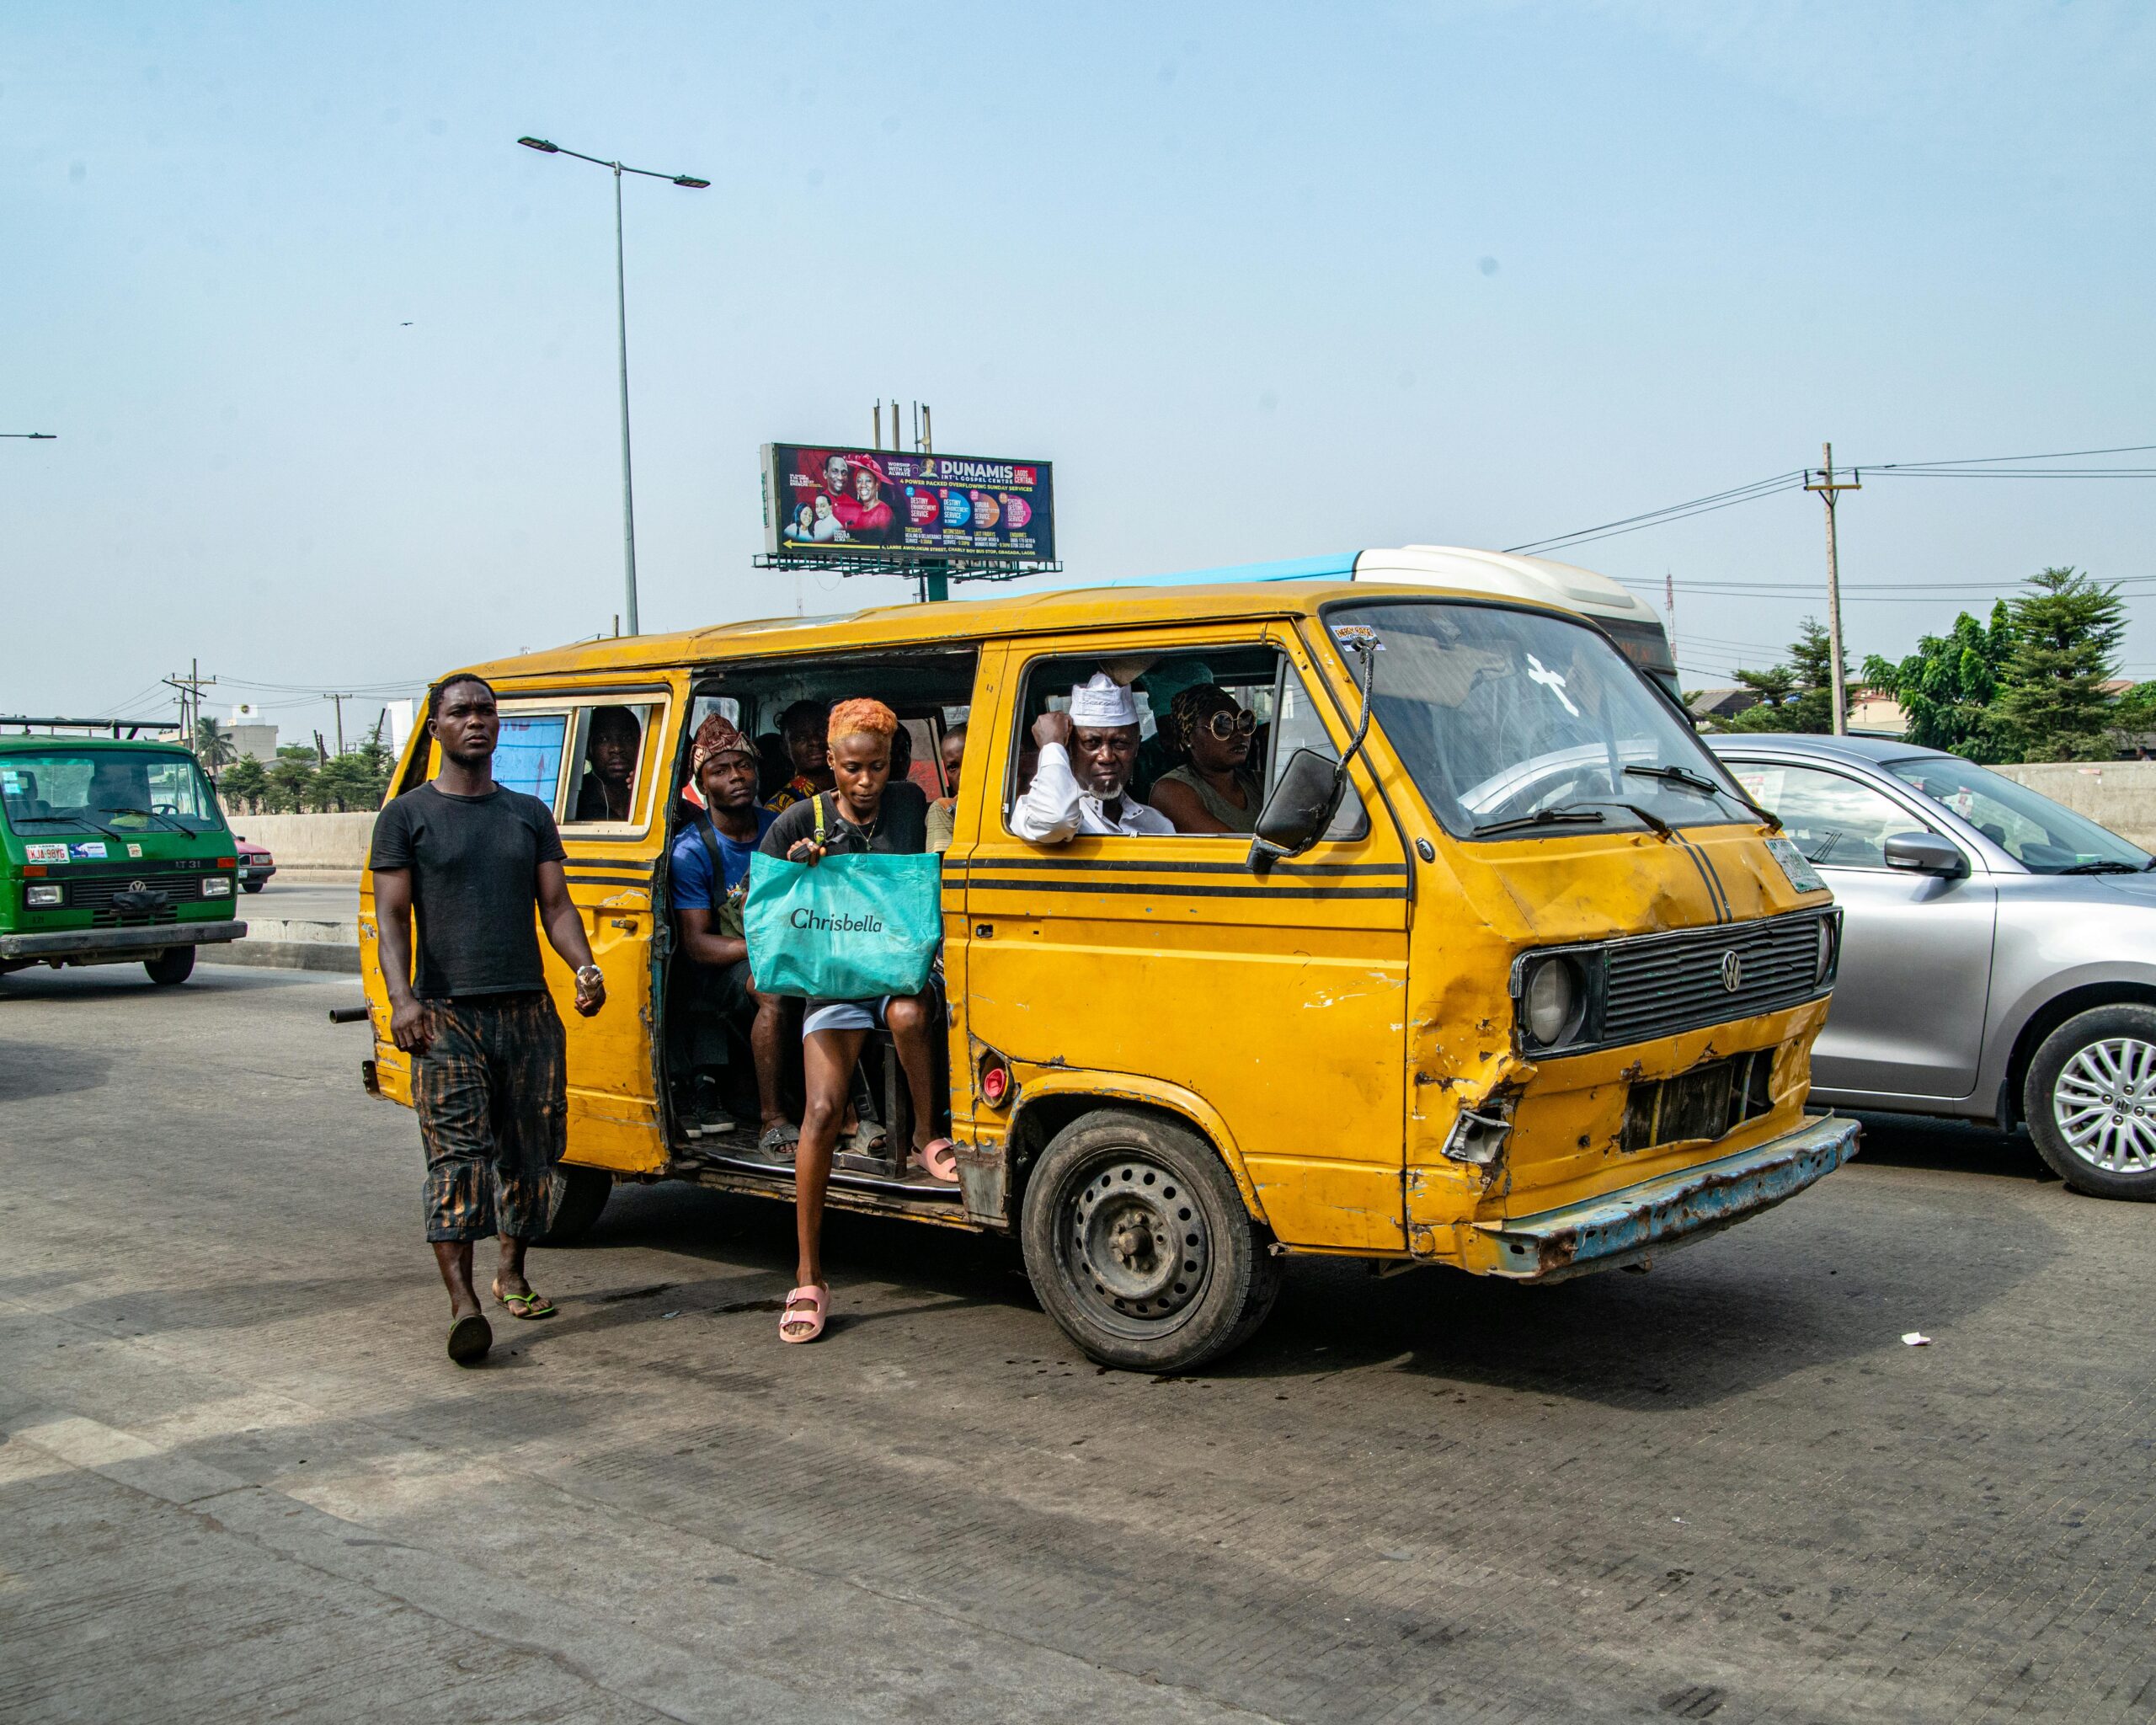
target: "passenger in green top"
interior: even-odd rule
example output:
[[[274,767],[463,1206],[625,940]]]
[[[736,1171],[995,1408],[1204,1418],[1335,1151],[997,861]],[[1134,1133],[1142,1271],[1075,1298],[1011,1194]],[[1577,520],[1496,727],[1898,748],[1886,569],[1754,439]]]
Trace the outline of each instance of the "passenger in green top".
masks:
[[[1166,731],[1183,761],[1155,780],[1150,791],[1153,806],[1172,822],[1179,834],[1253,834],[1262,801],[1260,782],[1249,761],[1257,720],[1218,684],[1204,683],[1181,691],[1171,704]]]

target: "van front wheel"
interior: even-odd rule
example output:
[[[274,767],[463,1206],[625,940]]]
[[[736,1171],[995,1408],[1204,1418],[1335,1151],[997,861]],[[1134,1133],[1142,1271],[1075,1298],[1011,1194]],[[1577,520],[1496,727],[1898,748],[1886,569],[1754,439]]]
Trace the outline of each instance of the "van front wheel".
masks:
[[[1278,1293],[1281,1269],[1267,1234],[1252,1220],[1228,1171],[1212,1146],[1186,1127],[1150,1115],[1110,1108],[1081,1116],[1053,1138],[1028,1180],[1022,1219],[1023,1252],[1032,1285],[1052,1317],[1088,1355],[1104,1365],[1137,1370],[1181,1372],[1219,1357],[1244,1341],[1263,1322]]]
[[[196,949],[191,945],[167,948],[143,963],[151,982],[162,986],[174,985],[184,982],[191,974],[195,964]]]

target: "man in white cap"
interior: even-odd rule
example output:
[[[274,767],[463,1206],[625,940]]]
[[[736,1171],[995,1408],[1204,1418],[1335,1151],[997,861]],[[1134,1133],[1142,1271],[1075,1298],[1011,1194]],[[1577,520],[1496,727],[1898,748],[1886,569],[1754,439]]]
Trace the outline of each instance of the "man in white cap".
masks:
[[[1032,729],[1040,753],[1034,778],[1014,811],[1011,828],[1021,837],[1037,843],[1058,844],[1077,835],[1172,836],[1176,827],[1155,809],[1124,794],[1140,742],[1138,715],[1131,691],[1098,671],[1086,684],[1073,688],[1068,711],[1043,713]]]

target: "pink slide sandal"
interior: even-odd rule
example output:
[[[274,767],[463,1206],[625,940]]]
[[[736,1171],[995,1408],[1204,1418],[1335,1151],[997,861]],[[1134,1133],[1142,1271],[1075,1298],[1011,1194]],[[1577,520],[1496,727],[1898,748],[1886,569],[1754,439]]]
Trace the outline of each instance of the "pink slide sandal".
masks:
[[[782,1342],[798,1344],[816,1340],[823,1332],[827,1315],[828,1290],[810,1284],[795,1288],[785,1299],[779,1327]],[[788,1328],[805,1324],[809,1327],[804,1330]]]
[[[943,1183],[957,1183],[956,1143],[947,1137],[933,1140],[908,1158],[909,1170],[917,1170]]]

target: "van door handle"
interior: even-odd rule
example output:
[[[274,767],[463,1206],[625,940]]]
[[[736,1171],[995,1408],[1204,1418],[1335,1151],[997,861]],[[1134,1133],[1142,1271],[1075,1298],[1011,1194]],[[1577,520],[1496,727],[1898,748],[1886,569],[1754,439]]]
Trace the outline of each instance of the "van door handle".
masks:
[[[975,925],[974,934],[976,937],[985,939],[992,938],[994,935],[994,926],[990,923],[983,922]]]

